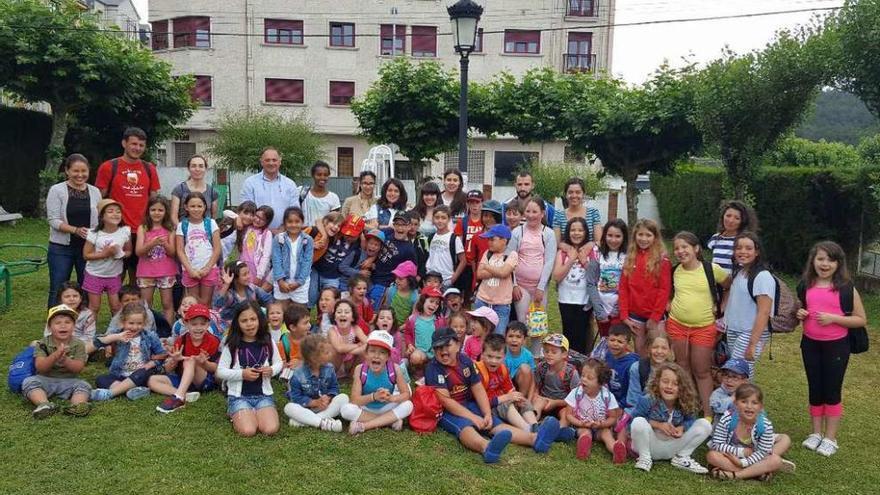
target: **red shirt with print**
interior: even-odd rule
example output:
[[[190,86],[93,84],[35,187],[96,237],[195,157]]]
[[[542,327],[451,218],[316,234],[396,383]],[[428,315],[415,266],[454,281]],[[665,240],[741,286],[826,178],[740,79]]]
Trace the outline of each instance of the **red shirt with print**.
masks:
[[[483,228],[482,221],[479,219],[475,221],[471,220],[469,215],[456,222],[454,232],[463,242],[467,262],[471,264],[478,260],[473,253],[472,244],[478,237],[474,237],[483,232]],[[462,225],[467,224],[466,233],[463,233]]]
[[[154,191],[159,191],[160,184],[155,165],[139,160],[130,163],[121,157],[116,159],[118,163],[116,175],[112,182],[112,187],[107,196],[119,202],[122,206],[122,214],[124,223],[135,233],[143,221],[150,195]],[[106,189],[110,186],[112,169],[112,160],[108,160],[100,165],[98,169],[95,186],[102,190]],[[149,178],[146,174],[149,169]]]

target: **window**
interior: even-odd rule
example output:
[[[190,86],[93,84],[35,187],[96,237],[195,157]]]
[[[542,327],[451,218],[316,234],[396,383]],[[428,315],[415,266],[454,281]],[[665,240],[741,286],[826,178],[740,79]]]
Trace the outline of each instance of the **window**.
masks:
[[[403,55],[406,51],[406,25],[400,25],[384,24],[380,26],[380,55]]]
[[[206,107],[210,107],[212,104],[212,80],[211,76],[197,75],[195,76],[195,84],[191,93],[192,99],[201,106]]]
[[[174,156],[174,167],[186,167],[189,159],[196,154],[196,143],[186,142],[173,142]]]
[[[352,23],[335,23],[330,23],[330,46],[339,47],[355,47],[355,25]]]
[[[211,45],[210,30],[210,17],[195,16],[183,17],[173,19],[174,48],[188,47],[209,48]]]
[[[419,57],[437,57],[437,28],[434,26],[412,26],[412,56]]]
[[[576,32],[568,32],[568,39],[567,52],[565,55],[565,71],[578,71],[583,72],[592,70],[593,66],[593,56],[591,53],[592,37],[592,33]]]
[[[477,185],[485,183],[485,164],[486,150],[469,150],[467,160],[467,180],[469,189],[480,189]],[[458,150],[446,152],[444,156],[444,169],[447,170],[451,168],[459,169],[459,161]]]
[[[407,180],[415,180],[415,175],[411,161],[407,160],[395,160],[395,173],[394,177],[402,181]],[[377,189],[378,191],[378,184]]]
[[[523,54],[536,54],[540,53],[540,43],[541,31],[505,30],[504,44],[504,49],[505,53]]]
[[[264,39],[266,44],[299,45],[303,45],[303,21],[293,20],[269,19],[264,19]]]
[[[479,28],[476,35],[475,42],[474,53],[483,53],[483,28]]]
[[[567,15],[572,16],[591,17],[597,15],[596,9],[597,5],[595,0],[568,0],[568,4]]]
[[[168,48],[168,20],[163,20],[161,21],[154,21],[152,24],[152,50],[163,50]]]
[[[304,82],[300,79],[281,79],[267,78],[265,81],[265,101],[273,103],[304,103]]]
[[[346,176],[354,176],[354,149],[350,147],[337,147],[337,176],[343,177]]]
[[[350,105],[351,101],[354,96],[355,88],[355,82],[330,81],[329,92],[329,101],[330,105]]]
[[[494,168],[495,180],[495,186],[514,186],[514,178],[519,171],[525,168],[525,166],[531,162],[536,162],[539,157],[539,153],[535,152],[517,152],[495,151],[495,164]]]

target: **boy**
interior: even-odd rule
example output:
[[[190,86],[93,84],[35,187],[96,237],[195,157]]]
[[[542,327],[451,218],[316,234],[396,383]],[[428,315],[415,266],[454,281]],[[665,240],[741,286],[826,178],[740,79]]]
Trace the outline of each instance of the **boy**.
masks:
[[[280,376],[281,380],[288,380],[292,374],[292,370],[302,364],[302,356],[300,350],[300,346],[303,338],[310,333],[311,325],[311,316],[308,308],[300,304],[291,304],[284,313],[284,320],[289,332],[283,335],[278,343],[278,349],[285,367]]]
[[[721,383],[719,387],[713,391],[710,396],[709,403],[713,413],[713,425],[727,411],[733,407],[733,395],[737,387],[744,383],[748,383],[749,369],[748,363],[745,360],[737,358],[730,358],[722,367],[720,371],[721,379]]]
[[[474,275],[474,290],[479,282],[476,276],[479,263],[483,256],[488,250],[489,240],[476,234],[471,240],[467,253],[468,264],[471,264]],[[501,223],[501,206],[499,202],[495,200],[490,200],[482,203],[481,213],[482,233],[487,232],[494,226]]]
[[[621,408],[631,407],[626,400],[629,384],[629,370],[633,363],[639,360],[638,354],[627,351],[632,335],[629,326],[618,322],[610,327],[607,342],[608,348],[603,360],[612,371],[612,376],[608,386]]]
[[[475,276],[475,266],[479,258],[474,258],[475,252],[472,246],[478,235],[483,232],[482,213],[483,194],[480,190],[474,189],[467,192],[467,214],[454,223],[453,231],[463,242],[465,251],[466,267],[458,279],[456,285],[463,293],[464,297],[469,303],[472,301]]]
[[[143,300],[141,296],[140,289],[133,285],[125,285],[120,288],[119,295],[121,308],[130,303],[140,303],[147,311],[147,315],[144,329],[158,333],[156,316],[147,301]],[[116,333],[121,331],[120,316],[121,310],[111,317],[106,333]],[[170,336],[170,330],[164,337]],[[165,321],[164,315],[161,320]],[[166,326],[171,327],[166,322]]]
[[[504,424],[492,412],[489,400],[476,367],[468,357],[460,353],[460,344],[454,331],[445,327],[436,331],[431,339],[435,356],[427,366],[425,372],[425,384],[434,389],[443,409],[439,422],[441,428],[457,437],[465,448],[482,454],[485,463],[497,463],[503,451],[510,442],[533,447],[536,452],[543,453],[548,451],[559,431],[559,421],[547,421],[541,425],[536,433],[529,433]],[[491,441],[484,438],[483,433],[491,435]]]
[[[198,303],[198,299],[194,296],[187,295],[182,298],[177,312],[180,318],[173,324],[170,338],[166,339],[166,343],[170,345],[174,343],[174,341],[186,332],[186,325],[184,320],[184,316],[190,307]],[[223,333],[218,327],[215,320],[213,310],[212,312],[212,317],[209,326],[209,330],[215,337],[222,338]]]
[[[416,251],[416,264],[418,268],[418,277],[423,279],[426,274],[426,264],[428,259],[429,249],[429,242],[428,237],[418,231],[422,220],[417,209],[413,209],[406,212],[410,222],[410,226],[408,236]]]
[[[442,287],[448,287],[454,285],[463,272],[466,266],[466,261],[462,239],[450,230],[449,223],[451,215],[449,207],[445,205],[439,205],[433,209],[433,221],[437,230],[435,234],[428,237],[429,243],[428,258],[426,264],[426,270],[439,272],[442,277]]]
[[[304,187],[300,195],[300,202],[304,216],[303,226],[317,226],[321,232],[324,232],[320,221],[324,216],[332,211],[338,211],[341,207],[341,203],[337,195],[333,192],[327,189],[327,185],[331,172],[329,164],[319,160],[314,163],[311,168],[311,176],[313,180],[313,184],[309,187]]]
[[[462,310],[463,300],[460,289],[454,287],[450,287],[444,291],[443,295],[444,301],[444,306],[445,310],[443,314],[446,319],[451,314]]]
[[[493,334],[486,337],[483,343],[481,359],[477,364],[480,375],[494,414],[507,423],[527,432],[531,432],[533,427],[537,422],[536,416],[532,406],[525,396],[514,388],[508,369],[504,363],[505,357],[505,338],[497,334]]]
[[[507,203],[505,210],[505,223],[511,230],[521,225],[524,221],[524,204],[517,199],[515,199]]]
[[[505,356],[505,364],[510,373],[511,379],[515,382],[517,390],[527,396],[531,396],[534,382],[533,374],[536,366],[534,358],[530,350],[523,346],[528,334],[528,329],[525,324],[518,322],[512,322],[508,326],[505,332],[505,337],[507,349]]]
[[[437,290],[441,290],[443,277],[439,272],[435,271],[428,271],[424,276],[422,280],[422,288],[433,287],[437,289]]]
[[[500,319],[495,333],[504,334],[509,321],[514,285],[513,274],[518,262],[518,255],[516,251],[504,254],[511,236],[511,230],[506,225],[495,225],[479,236],[484,239],[488,239],[488,250],[480,260],[476,274],[477,278],[481,282],[476,295],[475,307],[487,306],[494,310]]]
[[[378,311],[382,297],[386,290],[391,284],[394,278],[392,271],[405,261],[416,262],[416,253],[413,245],[408,239],[409,223],[409,216],[404,212],[398,211],[392,219],[392,229],[384,229],[385,241],[376,259],[371,277],[371,286],[369,297],[374,305],[374,311]]]
[[[373,229],[364,234],[365,242],[365,249],[360,252],[356,265],[359,274],[365,277],[369,280],[380,252],[386,240],[385,233],[377,229]]]
[[[535,384],[530,399],[539,418],[546,416],[555,416],[566,407],[565,399],[569,392],[580,385],[580,376],[575,366],[568,362],[569,341],[562,334],[554,333],[546,336],[542,342],[542,348],[544,355],[544,360],[537,365],[535,372]]]
[[[70,405],[62,410],[66,414],[78,417],[88,416],[91,408],[89,402],[91,386],[77,377],[85,366],[88,357],[84,343],[73,336],[74,328],[78,313],[67,305],[61,304],[51,308],[47,315],[47,325],[51,334],[38,341],[34,354],[36,373],[22,381],[22,393],[35,407],[32,412],[32,417],[36,419],[44,419],[57,412],[57,406],[48,400],[54,395],[70,401]]]
[[[164,364],[165,375],[152,375],[147,382],[151,391],[168,396],[155,410],[166,415],[200,398],[200,392],[210,391],[214,386],[214,378],[220,353],[220,340],[209,332],[210,311],[206,305],[194,304],[186,312],[184,318],[187,331],[174,344]]]

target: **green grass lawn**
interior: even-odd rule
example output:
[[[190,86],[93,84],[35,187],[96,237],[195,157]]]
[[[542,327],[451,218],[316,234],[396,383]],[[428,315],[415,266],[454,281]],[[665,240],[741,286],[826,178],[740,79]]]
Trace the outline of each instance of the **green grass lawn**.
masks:
[[[778,432],[789,433],[796,445],[787,456],[798,464],[795,475],[780,475],[771,483],[724,483],[679,471],[660,461],[648,475],[629,465],[614,467],[600,445],[595,447],[593,456],[586,462],[576,461],[573,446],[556,444],[550,454],[542,457],[525,448],[511,446],[499,465],[485,466],[478,455],[466,452],[453,437],[441,431],[428,436],[387,431],[372,432],[356,437],[284,426],[275,438],[237,438],[225,416],[225,400],[217,393],[208,394],[196,403],[170,415],[161,415],[153,409],[161,400],[157,395],[137,402],[120,399],[97,405],[89,418],[75,419],[59,414],[40,423],[30,418],[31,407],[20,397],[0,390],[0,494],[98,493],[376,493],[517,493],[676,494],[789,493],[794,494],[877,493],[880,480],[877,410],[876,371],[880,362],[876,349],[880,343],[872,333],[872,352],[852,357],[845,387],[845,417],[839,439],[841,451],[829,460],[798,446],[809,430],[805,381],[798,345],[798,334],[774,337],[772,362],[764,355],[758,368],[758,382],[765,390],[766,406]],[[0,315],[0,357],[4,380],[9,361],[27,342],[42,335],[48,275],[45,268],[37,273],[14,278],[14,307]],[[15,242],[47,243],[47,223],[30,220],[13,227],[0,226],[0,244]],[[870,322],[880,321],[880,296],[865,297]],[[102,362],[88,365],[84,377],[90,380],[107,369]],[[275,386],[279,409],[284,402],[281,385]],[[552,307],[551,328],[558,329],[558,315]],[[703,461],[702,449],[694,456]]]

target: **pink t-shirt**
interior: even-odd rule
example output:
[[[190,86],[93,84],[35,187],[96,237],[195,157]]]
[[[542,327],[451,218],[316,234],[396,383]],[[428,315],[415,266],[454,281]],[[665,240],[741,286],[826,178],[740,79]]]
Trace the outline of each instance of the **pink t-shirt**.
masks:
[[[840,306],[839,293],[831,287],[811,287],[806,292],[806,306],[810,315],[803,321],[804,335],[809,338],[814,340],[825,341],[838,340],[848,336],[848,329],[838,324],[832,324],[824,326],[820,325],[817,318],[817,314],[821,312],[842,315],[844,314]]]
[[[139,257],[136,274],[137,277],[144,278],[154,278],[174,276],[178,273],[177,264],[173,258],[168,256],[164,247],[160,245],[154,247],[144,256]],[[171,233],[160,226],[156,226],[145,233],[144,244],[148,243],[159,237],[167,238]]]
[[[512,303],[513,281],[513,271],[509,276],[504,278],[495,277],[482,280],[478,288],[477,298],[486,303],[492,305],[506,305]],[[506,265],[517,267],[519,258],[517,252],[512,252],[508,255],[497,253],[491,253],[487,251],[480,260],[480,265],[485,264],[497,268]],[[493,254],[490,260],[488,257],[489,254]]]
[[[523,234],[521,242],[518,249],[519,258],[515,274],[519,285],[530,287],[536,287],[540,280],[544,265],[545,255],[545,249],[542,237],[543,231],[543,227],[533,230],[529,228],[526,224],[523,228]]]

